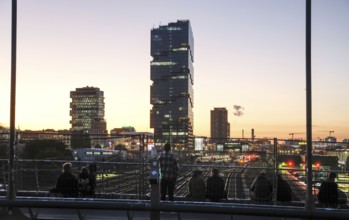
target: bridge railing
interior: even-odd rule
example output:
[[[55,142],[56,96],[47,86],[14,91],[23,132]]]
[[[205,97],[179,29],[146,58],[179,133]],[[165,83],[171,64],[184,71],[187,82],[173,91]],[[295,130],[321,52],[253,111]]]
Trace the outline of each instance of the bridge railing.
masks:
[[[151,193],[148,177],[149,168],[147,162],[142,164],[135,162],[96,162],[98,175],[96,194],[89,198],[65,198],[48,196],[48,190],[55,186],[56,179],[61,171],[62,164],[68,161],[38,160],[17,160],[15,164],[17,196],[15,200],[9,200],[6,196],[6,188],[2,189],[2,196],[0,196],[0,206],[14,208],[18,207],[27,208],[32,218],[37,217],[33,209],[43,210],[47,208],[68,209],[77,210],[76,215],[81,215],[80,210],[88,209],[101,210],[126,210],[128,214],[128,219],[132,219],[130,212],[136,212],[141,211],[153,213],[166,212],[176,212],[179,216],[185,213],[212,213],[232,216],[237,215],[273,216],[286,217],[297,217],[301,218],[330,217],[334,219],[349,219],[349,210],[346,202],[336,208],[326,209],[320,208],[315,200],[315,208],[309,211],[304,208],[306,184],[301,178],[306,172],[302,169],[275,169],[265,161],[255,161],[242,164],[234,162],[180,163],[180,175],[176,185],[175,202],[165,202],[153,203],[151,199]],[[224,181],[227,198],[218,203],[207,200],[199,201],[193,201],[185,196],[188,194],[188,183],[195,169],[202,169],[205,181],[211,174],[212,168],[218,168]],[[256,202],[249,196],[251,184],[262,171],[275,187],[275,174],[279,173],[291,187],[293,192],[292,201],[285,203],[276,201],[276,195],[271,202]],[[0,184],[6,186],[8,167],[7,160],[0,160]],[[337,171],[339,177],[337,181],[341,189],[347,194],[347,173]],[[74,175],[78,175],[81,166],[87,166],[92,162],[72,161]],[[314,176],[326,176],[327,173],[321,173],[315,170]],[[314,181],[313,193],[315,196],[318,181]]]
[[[205,182],[211,174],[212,168],[218,168],[225,183],[225,190],[227,195],[223,202],[246,203],[253,203],[251,196],[250,189],[252,184],[255,179],[261,172],[265,172],[267,177],[273,186],[273,200],[264,204],[281,204],[276,199],[277,192],[276,173],[280,174],[292,189],[292,205],[304,204],[306,192],[306,174],[305,170],[298,168],[278,169],[276,170],[269,165],[264,161],[255,161],[242,164],[231,161],[230,162],[220,163],[215,162],[185,163],[180,163],[180,170],[176,185],[175,196],[177,200],[188,201],[189,187],[189,181],[192,176],[194,170],[201,169]],[[110,199],[146,199],[150,198],[150,186],[148,180],[149,167],[147,160],[143,163],[135,162],[95,162],[97,169],[97,186],[93,198]],[[37,196],[48,196],[49,190],[55,187],[57,178],[61,171],[62,164],[68,161],[56,160],[17,160],[15,164],[16,172],[16,189],[18,195]],[[338,174],[337,182],[341,191],[340,198],[341,207],[346,207],[349,184],[349,177],[345,171],[336,171]],[[0,160],[0,190],[4,193],[6,192],[8,165],[7,160]],[[314,170],[313,192],[315,203],[317,202],[316,197],[321,179],[325,178],[329,171]],[[73,174],[77,176],[82,166],[88,166],[92,163],[88,161],[71,161]]]

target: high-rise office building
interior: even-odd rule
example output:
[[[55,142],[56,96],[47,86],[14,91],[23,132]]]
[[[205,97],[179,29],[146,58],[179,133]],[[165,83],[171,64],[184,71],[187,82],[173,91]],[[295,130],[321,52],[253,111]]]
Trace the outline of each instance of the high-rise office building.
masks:
[[[193,67],[194,57],[194,40],[189,20],[179,20],[176,22],[170,23],[167,25],[162,25],[151,30],[151,54],[152,58],[151,65],[151,78],[152,82],[150,95],[152,108],[150,112],[150,127],[154,129],[154,140],[156,147],[168,141],[179,150],[193,150],[193,93],[194,71]]]
[[[87,134],[91,140],[91,145],[94,146],[99,143],[98,138],[94,137],[100,137],[107,134],[106,122],[104,118],[105,113],[104,92],[98,88],[94,87],[84,87],[82,88],[78,88],[74,91],[70,91],[70,97],[72,100],[70,104],[70,114],[71,118],[70,122],[71,126],[71,130],[76,133],[80,133]]]
[[[211,110],[211,142],[216,143],[225,143],[230,137],[230,124],[228,121],[228,112],[226,108],[214,108],[214,110]]]

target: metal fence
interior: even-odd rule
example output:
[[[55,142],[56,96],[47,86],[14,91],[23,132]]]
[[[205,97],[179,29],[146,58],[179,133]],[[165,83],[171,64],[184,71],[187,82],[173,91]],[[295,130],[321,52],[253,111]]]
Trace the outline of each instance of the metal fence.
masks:
[[[218,168],[225,183],[225,190],[228,196],[222,201],[227,202],[242,203],[253,202],[250,190],[252,184],[256,177],[262,172],[266,173],[267,179],[272,183],[274,196],[271,204],[276,204],[277,183],[275,174],[278,173],[290,186],[292,190],[292,198],[291,202],[294,204],[305,202],[306,188],[306,174],[305,170],[297,168],[279,169],[276,170],[268,165],[265,161],[258,161],[241,164],[232,161],[230,162],[220,162],[180,163],[179,176],[176,183],[175,196],[177,200],[186,200],[189,193],[188,188],[189,181],[192,176],[194,170],[201,169],[205,183],[210,176],[212,168]],[[146,199],[150,197],[150,185],[148,180],[149,170],[148,160],[142,163],[138,162],[95,162],[97,169],[97,185],[94,198],[129,199]],[[62,164],[68,161],[56,160],[17,160],[15,164],[15,174],[16,190],[18,194],[33,195],[48,195],[49,190],[55,187],[57,178],[61,171]],[[345,171],[336,171],[338,174],[337,182],[341,192],[340,203],[343,208],[346,207],[349,184],[349,177]],[[0,160],[0,182],[2,191],[6,192],[8,169],[8,160]],[[316,197],[321,179],[325,178],[330,171],[318,171],[314,170],[313,193],[316,202]],[[71,161],[73,174],[77,177],[82,166],[88,166],[92,163],[89,161]]]
[[[332,216],[318,206],[316,199],[317,190],[320,182],[320,178],[313,182],[314,208],[311,212],[305,209],[307,185],[305,175],[305,170],[297,168],[276,169],[265,160],[250,161],[242,164],[232,160],[228,161],[193,161],[182,159],[179,164],[180,168],[175,191],[175,203],[164,202],[152,204],[152,196],[151,185],[148,180],[149,165],[147,160],[139,160],[143,162],[95,162],[97,169],[97,186],[95,195],[88,197],[88,202],[82,198],[73,198],[67,203],[59,197],[50,197],[49,190],[54,187],[58,176],[61,172],[62,166],[67,161],[59,160],[15,160],[15,183],[17,197],[15,201],[7,200],[5,196],[8,177],[8,160],[0,160],[0,176],[1,192],[4,197],[0,201],[3,206],[11,207],[62,208],[84,209],[89,207],[93,209],[107,209],[109,202],[113,203],[114,207],[130,211],[138,211],[157,212],[161,210],[166,211],[189,212],[216,213],[236,215],[238,213],[244,215],[250,214],[288,217]],[[198,203],[187,197],[188,193],[188,184],[194,170],[201,169],[205,182],[209,177],[213,168],[217,168],[224,181],[227,195],[219,204],[206,199]],[[263,202],[253,200],[250,190],[252,183],[261,172],[265,173],[267,178],[273,186],[273,195],[272,200]],[[336,171],[338,175],[337,182],[345,197],[342,197],[339,206],[332,209],[343,216],[349,217],[349,211],[347,201],[349,182],[347,173],[343,171]],[[292,190],[292,200],[288,202],[277,201],[277,174],[280,174],[285,181],[289,184]],[[73,174],[77,176],[82,166],[90,166],[91,161],[71,161]],[[313,170],[314,177],[325,177],[330,170],[324,171]],[[254,212],[248,211],[248,207],[255,207]]]

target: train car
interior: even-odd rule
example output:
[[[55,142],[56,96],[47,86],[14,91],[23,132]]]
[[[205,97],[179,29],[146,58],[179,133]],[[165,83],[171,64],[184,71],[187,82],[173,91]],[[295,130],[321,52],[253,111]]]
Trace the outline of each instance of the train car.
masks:
[[[122,161],[126,160],[127,155],[127,151],[113,150],[109,150],[98,148],[81,148],[77,149],[74,149],[72,153],[75,160],[80,161]]]
[[[298,154],[281,154],[277,156],[277,161],[279,165],[279,166],[289,168],[295,168],[300,167],[302,163],[302,159],[300,155]]]

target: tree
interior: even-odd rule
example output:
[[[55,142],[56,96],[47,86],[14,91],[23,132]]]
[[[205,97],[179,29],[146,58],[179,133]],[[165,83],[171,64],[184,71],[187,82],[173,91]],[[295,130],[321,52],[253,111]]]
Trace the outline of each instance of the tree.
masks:
[[[73,159],[72,152],[68,149],[66,147],[64,143],[60,141],[54,140],[35,140],[26,144],[20,157],[24,159],[64,159],[71,160]]]
[[[80,131],[73,131],[73,133],[71,135],[71,148],[75,149],[84,148],[91,148],[91,139],[88,133],[82,130]]]
[[[8,148],[7,144],[0,144],[0,159],[8,159],[7,148]]]

